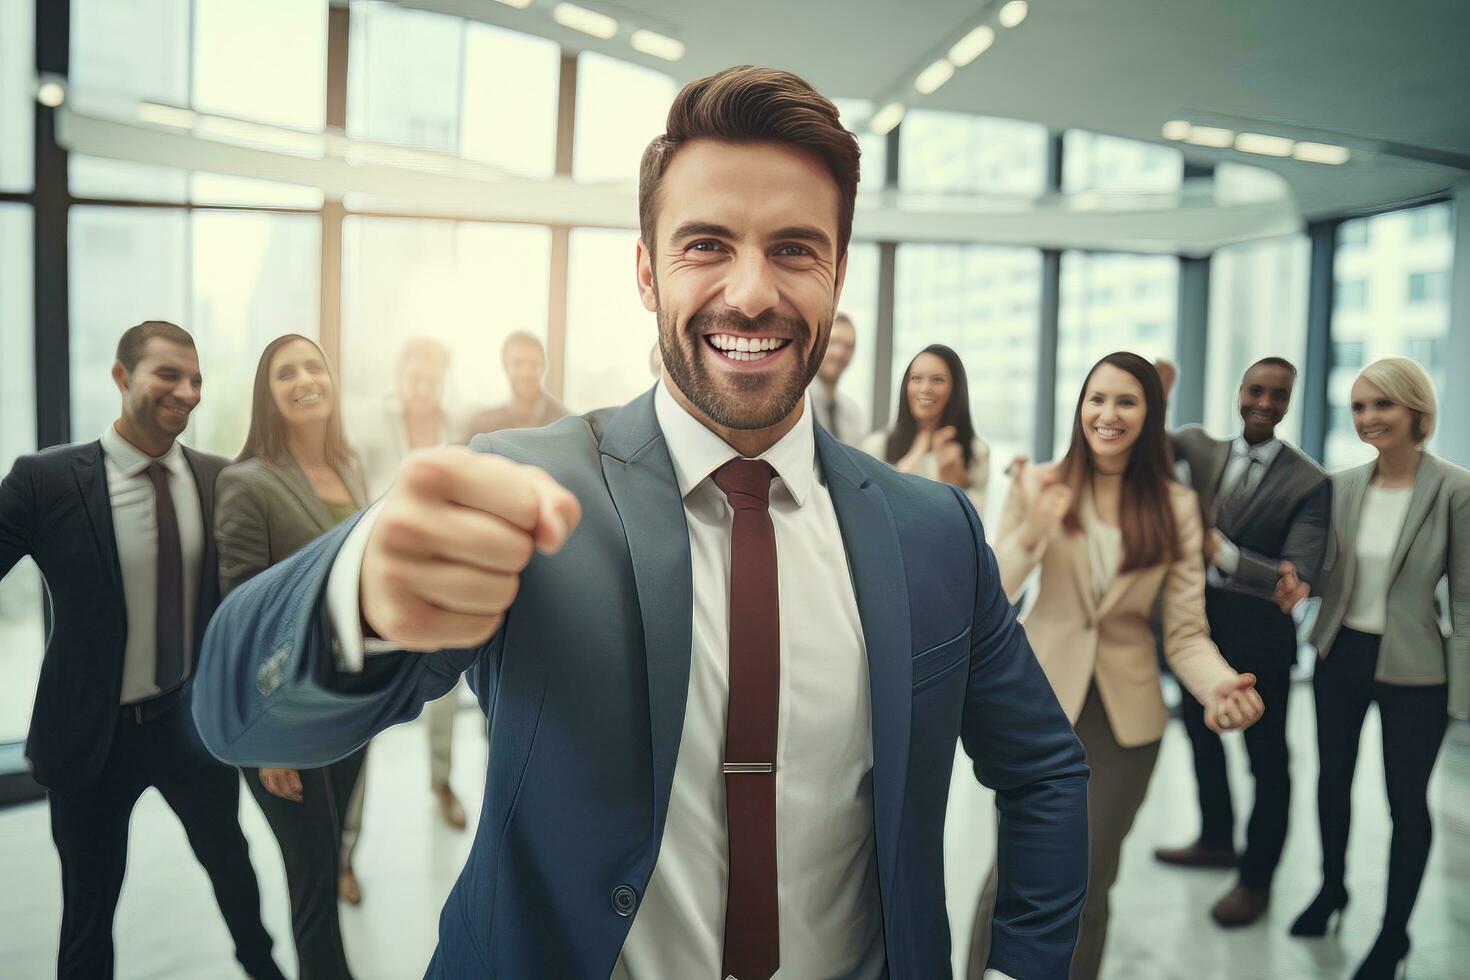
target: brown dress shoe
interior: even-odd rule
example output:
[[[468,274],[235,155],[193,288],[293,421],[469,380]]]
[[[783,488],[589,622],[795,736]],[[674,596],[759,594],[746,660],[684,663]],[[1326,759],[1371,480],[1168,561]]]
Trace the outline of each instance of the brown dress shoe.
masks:
[[[1238,856],[1232,848],[1220,848],[1197,843],[1178,848],[1160,848],[1155,850],[1155,859],[1163,863],[1177,866],[1203,868],[1235,868],[1238,863]]]
[[[1265,912],[1269,904],[1270,895],[1268,891],[1250,888],[1242,884],[1238,884],[1216,903],[1211,912],[1212,917],[1220,925],[1227,928],[1243,927],[1255,923]]]
[[[338,892],[339,900],[355,906],[361,904],[362,899],[361,888],[353,870],[349,867],[341,870],[339,874]]]
[[[433,791],[438,801],[441,816],[447,825],[456,830],[463,830],[466,826],[466,818],[462,805],[455,795],[451,787],[447,785],[433,786]]]

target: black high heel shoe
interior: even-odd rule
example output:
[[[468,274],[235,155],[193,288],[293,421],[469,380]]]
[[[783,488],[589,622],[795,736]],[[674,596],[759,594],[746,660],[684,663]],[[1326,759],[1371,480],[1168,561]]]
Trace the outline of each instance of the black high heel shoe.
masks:
[[[1330,890],[1324,887],[1290,927],[1290,935],[1297,937],[1323,937],[1330,928],[1335,931],[1341,928],[1342,914],[1349,900],[1347,890],[1340,888]]]
[[[1391,935],[1380,933],[1368,955],[1353,975],[1353,980],[1397,980],[1400,975],[1410,948],[1408,936],[1402,933]]]

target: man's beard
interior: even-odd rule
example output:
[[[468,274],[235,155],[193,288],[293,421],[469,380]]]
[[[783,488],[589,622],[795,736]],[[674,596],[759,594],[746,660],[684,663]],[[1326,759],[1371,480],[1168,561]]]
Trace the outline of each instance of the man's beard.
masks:
[[[728,429],[757,430],[773,427],[792,413],[817,372],[825,352],[825,344],[812,351],[803,367],[773,377],[773,372],[729,372],[722,380],[715,377],[703,360],[698,347],[707,343],[704,337],[723,328],[733,333],[772,333],[788,338],[797,355],[807,346],[812,331],[803,321],[768,312],[752,320],[732,310],[697,313],[681,331],[674,315],[660,308],[658,314],[660,351],[666,371],[683,394],[713,422]]]

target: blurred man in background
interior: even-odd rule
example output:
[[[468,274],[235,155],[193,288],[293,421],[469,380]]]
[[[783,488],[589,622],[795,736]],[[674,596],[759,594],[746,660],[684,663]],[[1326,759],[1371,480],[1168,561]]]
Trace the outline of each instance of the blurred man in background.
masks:
[[[549,424],[568,414],[565,406],[544,389],[544,382],[547,366],[545,350],[540,340],[528,332],[516,331],[507,338],[502,348],[502,363],[511,387],[511,397],[508,402],[476,413],[470,418],[461,441],[466,443],[477,434],[494,432],[507,429],[536,428]]]
[[[837,390],[838,382],[855,355],[856,335],[854,323],[846,313],[838,312],[833,320],[828,345],[815,382],[808,388],[817,419],[839,441],[857,447],[867,433],[867,426],[863,411],[854,399]]]

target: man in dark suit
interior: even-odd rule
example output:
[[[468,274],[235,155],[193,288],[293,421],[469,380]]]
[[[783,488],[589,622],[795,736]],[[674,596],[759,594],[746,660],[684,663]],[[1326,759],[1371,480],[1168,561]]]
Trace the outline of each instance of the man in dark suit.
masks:
[[[1213,918],[1222,926],[1243,926],[1257,920],[1269,904],[1271,883],[1287,836],[1290,789],[1286,732],[1290,674],[1298,649],[1293,619],[1276,606],[1273,595],[1279,579],[1289,567],[1305,582],[1320,584],[1328,542],[1332,491],[1329,476],[1304,454],[1275,437],[1275,429],[1288,410],[1297,370],[1289,361],[1268,356],[1249,367],[1238,389],[1242,434],[1233,440],[1214,439],[1197,426],[1186,427],[1172,436],[1176,458],[1186,465],[1206,520],[1205,558],[1208,562],[1206,604],[1212,635],[1222,654],[1235,670],[1253,673],[1268,710],[1244,736],[1255,784],[1255,798],[1247,830],[1245,851],[1237,857],[1234,844],[1234,817],[1222,742],[1204,724],[1201,706],[1185,693],[1181,709],[1194,754],[1203,829],[1196,844],[1157,850],[1158,861],[1186,867],[1239,867],[1239,881],[1212,909]]]
[[[901,473],[835,440],[814,422],[805,392],[821,361],[842,285],[857,184],[858,145],[832,104],[791,73],[741,66],[689,83],[641,165],[637,289],[658,324],[665,373],[654,388],[626,406],[413,455],[382,503],[231,593],[207,634],[195,711],[205,741],[218,756],[243,765],[314,766],[345,755],[380,729],[410,719],[468,670],[491,729],[487,780],[475,845],[443,912],[431,976],[659,978],[881,977],[923,980],[951,973],[941,842],[955,746],[961,739],[979,778],[998,792],[999,887],[989,964],[995,976],[1055,977],[1067,974],[1086,886],[1086,771],[1083,752],[1008,605],[976,512],[959,489]]]
[[[227,460],[188,449],[177,442],[201,396],[201,374],[193,340],[185,330],[164,321],[147,321],[123,333],[111,375],[122,396],[122,414],[98,440],[22,456],[0,484],[0,576],[29,554],[42,572],[53,607],[53,631],[43,660],[26,750],[37,781],[49,788],[52,831],[62,866],[63,908],[57,971],[60,978],[113,975],[113,917],[124,877],[131,810],[144,790],[155,786],[181,820],[195,854],[209,875],[242,966],[254,978],[281,978],[260,915],[260,894],[238,819],[239,780],[236,771],[213,760],[200,742],[189,706],[194,659],[219,596],[212,513],[214,482]]]

